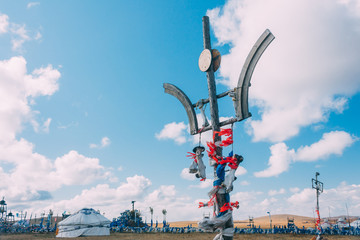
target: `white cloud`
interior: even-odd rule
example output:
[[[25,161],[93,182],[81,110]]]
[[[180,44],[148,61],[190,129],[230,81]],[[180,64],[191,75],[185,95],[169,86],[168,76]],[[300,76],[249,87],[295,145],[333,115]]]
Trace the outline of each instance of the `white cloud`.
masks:
[[[27,4],[27,8],[29,9],[36,6],[40,5],[40,2],[30,2]]]
[[[99,159],[95,158],[89,158],[84,156],[80,154],[76,151],[73,150],[63,156],[56,159],[54,164],[57,171],[53,174],[58,178],[61,179],[61,182],[66,185],[73,185],[80,184],[78,185],[88,184],[96,180],[101,179],[105,179],[108,173],[105,173],[104,168],[99,163]]]
[[[240,166],[239,166],[236,171],[235,173],[235,177],[236,175],[237,177],[243,175],[244,175],[248,172],[247,171],[244,167]]]
[[[109,138],[108,137],[104,137],[101,139],[101,143],[99,144],[100,145],[96,144],[93,143],[88,146],[91,148],[103,148],[109,145],[110,145],[111,142]]]
[[[25,42],[33,40],[37,40],[41,39],[42,35],[38,30],[35,34],[32,30],[29,31],[26,26],[25,24],[20,24],[12,22],[9,21],[9,19],[8,15],[4,14],[0,14],[0,34],[3,34],[8,33],[10,36],[13,51],[21,52],[23,50],[22,47]],[[28,6],[32,4],[34,5],[33,3],[29,3]],[[29,35],[33,36],[35,37],[29,37],[31,36]]]
[[[321,159],[325,159],[332,155],[342,155],[346,148],[351,146],[358,138],[347,133],[343,131],[333,131],[328,133],[324,133],[321,140],[318,141],[309,146],[303,146],[297,149],[297,152],[293,149],[289,149],[285,143],[280,143],[270,146],[271,154],[268,163],[269,167],[262,171],[253,173],[257,177],[266,177],[277,176],[282,173],[288,170],[290,166],[290,164],[299,161],[317,161]]]
[[[21,50],[23,43],[30,40],[31,39],[28,34],[26,29],[25,28],[26,26],[13,23],[10,26],[10,30],[12,34],[12,41],[11,39],[12,45],[12,50],[16,51]]]
[[[254,175],[257,177],[266,177],[277,176],[283,172],[288,170],[290,164],[293,158],[294,154],[294,150],[288,150],[288,148],[285,143],[280,143],[273,145],[270,148],[271,152],[271,156],[269,159],[269,163],[268,161],[269,168],[259,172],[255,172]]]
[[[173,123],[166,124],[162,130],[161,129],[160,133],[156,133],[155,135],[158,140],[164,140],[169,139],[173,140],[178,144],[180,145],[185,143],[186,142],[185,131],[187,128],[187,127],[184,123],[184,122],[177,123],[175,122],[171,122]]]
[[[21,203],[26,201],[30,204],[33,201],[51,199],[51,192],[56,190],[65,185],[79,185],[88,184],[98,180],[105,179],[114,180],[112,174],[100,165],[99,159],[86,157],[80,154],[76,151],[72,151],[58,158],[54,161],[34,151],[35,145],[23,138],[17,140],[17,135],[22,131],[25,123],[31,123],[34,127],[35,131],[41,131],[48,132],[52,118],[48,118],[40,125],[36,119],[40,112],[32,110],[36,97],[43,96],[52,96],[58,89],[58,80],[61,75],[59,71],[55,69],[50,65],[36,69],[31,74],[27,74],[26,61],[23,57],[13,57],[12,59],[0,61],[0,129],[1,133],[0,140],[0,163],[6,163],[7,168],[0,170],[1,179],[0,190],[0,195],[4,195],[10,200],[16,203]],[[107,140],[102,143],[106,144]]]
[[[296,159],[298,161],[315,161],[319,159],[324,159],[328,157],[332,154],[338,155],[342,155],[345,148],[350,146],[357,140],[349,134],[343,131],[332,131],[334,132],[325,133],[321,140],[309,146],[301,147],[297,150]]]
[[[24,122],[36,122],[35,116],[39,113],[31,110],[31,106],[34,102],[35,97],[47,95],[51,95],[58,90],[58,80],[60,77],[60,72],[49,65],[45,68],[35,69],[31,74],[27,74],[26,61],[23,57],[13,57],[12,59],[0,61],[0,101],[3,103],[0,107],[0,128],[1,132],[0,141],[14,140],[16,133],[21,131]]]
[[[188,180],[191,180],[192,181],[196,179],[195,174],[191,174],[190,175],[189,170],[188,168],[184,168],[181,172],[180,174],[181,178]]]
[[[237,1],[229,0],[222,9],[218,8],[208,11],[212,27],[220,44],[230,43],[231,48],[229,53],[222,56],[221,76],[226,80],[222,82],[231,87],[236,87],[242,64],[254,43],[264,30],[268,28],[272,31],[276,38],[263,55],[254,72],[249,96],[251,104],[259,107],[262,119],[252,119],[249,124],[254,141],[266,141],[277,142],[286,140],[297,135],[302,127],[327,121],[331,112],[342,112],[349,98],[359,91],[360,83],[358,63],[360,62],[360,45],[356,43],[360,42],[360,15],[352,15],[354,5],[359,6],[358,2],[350,1],[346,4],[340,4],[335,0],[323,0],[314,2],[310,0],[298,0],[294,1],[278,0],[271,1],[261,0],[256,1],[248,0]]]
[[[5,33],[9,32],[8,31],[9,23],[8,19],[9,19],[8,15],[4,14],[0,14],[0,34]]]

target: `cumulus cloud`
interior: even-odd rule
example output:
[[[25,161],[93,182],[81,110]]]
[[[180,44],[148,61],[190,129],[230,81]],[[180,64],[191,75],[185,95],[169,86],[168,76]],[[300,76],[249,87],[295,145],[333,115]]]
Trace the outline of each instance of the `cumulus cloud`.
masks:
[[[169,139],[173,140],[178,144],[180,145],[185,143],[186,142],[185,131],[187,129],[187,125],[184,124],[184,122],[178,122],[180,123],[173,122],[172,123],[166,124],[162,130],[161,129],[160,133],[156,133],[155,136],[158,140],[164,140]]]
[[[254,175],[257,177],[266,177],[277,176],[283,172],[288,170],[291,162],[295,153],[294,154],[294,150],[288,150],[288,148],[285,143],[279,143],[270,147],[271,155],[271,156],[268,163],[269,167],[268,168],[264,170],[259,172],[255,172]]]
[[[56,171],[54,175],[60,179],[63,184],[68,185],[73,185],[80,184],[78,185],[88,184],[98,179],[105,178],[107,174],[104,174],[104,168],[99,163],[99,159],[95,158],[89,158],[84,156],[80,154],[76,151],[73,150],[68,153],[62,156],[57,158],[54,163]]]
[[[235,177],[236,175],[237,177],[243,175],[244,175],[248,172],[247,171],[244,167],[240,166],[239,166],[236,171],[235,173]]]
[[[0,184],[0,195],[5,196],[10,200],[16,203],[27,201],[33,201],[51,199],[53,191],[67,185],[83,185],[91,183],[97,180],[106,179],[112,180],[113,178],[111,173],[101,165],[99,159],[95,158],[89,158],[73,150],[62,156],[52,160],[43,155],[36,152],[34,144],[23,138],[18,139],[17,135],[21,133],[26,123],[31,123],[36,132],[48,132],[52,118],[48,118],[39,125],[37,118],[40,114],[40,111],[35,111],[31,108],[36,104],[35,99],[40,96],[52,96],[58,89],[58,81],[61,75],[59,71],[50,65],[36,69],[29,74],[27,70],[26,61],[23,57],[13,57],[9,59],[0,61],[0,129],[1,133],[0,140],[0,163],[6,163],[7,169],[0,168],[0,176],[2,180]],[[105,145],[109,141],[102,141]]]
[[[0,107],[0,127],[1,133],[0,140],[5,141],[12,140],[15,138],[15,134],[21,131],[23,122],[36,122],[35,116],[37,115],[37,112],[31,110],[31,104],[33,104],[36,97],[41,96],[51,95],[58,90],[58,80],[61,75],[59,71],[50,65],[44,68],[35,69],[31,74],[27,74],[26,61],[23,57],[12,57],[12,59],[0,61],[0,101],[3,103]]]
[[[109,145],[110,145],[111,142],[109,138],[108,137],[104,137],[101,139],[101,143],[99,144],[95,144],[93,143],[88,146],[91,148],[103,148]]]
[[[358,68],[360,47],[358,43],[360,39],[360,15],[354,15],[354,6],[359,6],[358,1],[347,1],[323,0],[314,2],[310,0],[299,0],[295,1],[277,0],[271,1],[261,0],[257,1],[247,0],[238,1],[228,0],[224,7],[213,9],[207,12],[219,44],[230,44],[229,53],[222,56],[222,65],[219,72],[223,78],[223,83],[230,87],[236,87],[242,65],[252,46],[264,30],[268,28],[272,31],[276,38],[262,56],[254,72],[249,96],[251,104],[257,106],[260,110],[261,118],[250,120],[249,129],[254,141],[266,141],[277,142],[284,141],[299,134],[300,128],[327,121],[331,112],[341,113],[346,106],[349,98],[360,90],[360,69]]]
[[[332,154],[338,155],[342,155],[344,149],[352,145],[356,140],[356,138],[347,133],[343,131],[332,131],[334,132],[325,133],[321,140],[309,146],[300,147],[297,151],[296,158],[297,161],[315,161],[319,159],[324,159],[328,157]]]
[[[189,170],[188,168],[184,168],[181,172],[180,174],[181,178],[188,180],[192,180],[191,181],[196,179],[195,174],[191,174],[190,175]]]
[[[268,162],[269,167],[262,171],[256,172],[253,174],[257,177],[266,177],[277,176],[282,173],[288,170],[291,164],[295,162],[302,161],[317,161],[321,159],[325,159],[332,155],[336,155],[340,156],[344,152],[346,148],[350,147],[359,138],[352,136],[348,133],[343,131],[333,131],[328,133],[324,133],[321,139],[309,146],[302,146],[295,151],[294,149],[288,149],[288,146],[284,143],[278,143],[270,147],[271,155]]]
[[[8,15],[4,14],[0,14],[0,34],[8,32],[9,23],[8,19],[9,19]]]

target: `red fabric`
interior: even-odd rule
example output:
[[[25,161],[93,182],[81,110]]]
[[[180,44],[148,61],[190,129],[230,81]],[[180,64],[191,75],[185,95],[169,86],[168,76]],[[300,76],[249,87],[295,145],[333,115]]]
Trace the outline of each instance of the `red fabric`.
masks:
[[[239,202],[237,200],[234,204],[233,202],[229,204],[232,206],[230,207],[237,208],[238,210],[239,206]]]
[[[221,207],[220,212],[224,212],[228,210],[232,210],[232,208],[229,203],[226,203]]]
[[[319,225],[320,225],[320,217],[319,210],[316,210],[317,215],[316,226],[319,231],[321,231],[321,229]]]
[[[208,153],[209,158],[212,158],[217,164],[218,162],[218,158],[216,156],[216,145],[212,142],[207,142],[207,146],[208,146],[210,151],[207,151]]]
[[[238,164],[236,163],[237,159],[234,157],[228,157],[226,158],[219,163],[220,164],[224,164],[228,163],[228,166],[232,169],[236,169],[238,168]]]
[[[207,203],[199,202],[199,208],[208,206],[209,207],[214,205],[215,193],[214,195]]]
[[[236,202],[226,203],[221,207],[220,212],[224,212],[228,210],[233,210],[233,206],[235,208],[239,208],[239,203],[237,200]]]
[[[220,136],[224,136],[222,135],[228,136],[232,135],[232,129],[228,128],[229,129],[220,129],[220,131],[214,131],[214,136],[216,133]]]
[[[186,153],[190,154],[185,156],[188,157],[192,159],[197,163],[196,156],[196,154],[189,152]]]
[[[219,131],[214,131],[214,137],[217,132],[218,136],[228,136],[228,138],[222,141],[220,145],[221,146],[226,147],[232,144],[233,144],[233,134],[232,129],[222,129]]]
[[[221,142],[220,146],[226,147],[234,143],[233,142],[232,136],[231,136]]]

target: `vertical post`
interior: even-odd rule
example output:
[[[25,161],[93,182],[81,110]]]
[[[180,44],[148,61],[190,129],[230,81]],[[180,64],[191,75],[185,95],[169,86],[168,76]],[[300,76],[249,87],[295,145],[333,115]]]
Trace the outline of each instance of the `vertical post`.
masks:
[[[208,71],[206,72],[207,78],[209,97],[209,101],[211,118],[212,130],[215,131],[219,131],[220,129],[219,123],[218,106],[217,102],[216,91],[215,78],[213,69],[212,64],[211,65]],[[208,49],[211,51],[210,33],[209,26],[209,18],[208,16],[204,16],[202,20],[203,20],[203,39],[204,49]],[[221,140],[221,137],[216,134],[215,133],[215,137],[214,142]],[[217,150],[218,156],[222,156],[222,150],[221,148],[217,148]]]
[[[316,193],[317,203],[316,208],[318,212],[319,210],[319,190],[320,190],[318,186],[318,175],[320,175],[317,171],[316,173],[315,183],[316,185]]]
[[[211,65],[206,73],[208,86],[209,98],[211,121],[212,128],[214,135],[214,143],[221,141],[221,137],[215,132],[220,130],[218,107],[216,92],[215,78],[213,69],[212,62]],[[204,49],[209,49],[211,52],[210,30],[209,17],[204,15],[202,19],[203,23],[203,41]],[[226,202],[225,192],[221,188],[216,195],[217,203],[220,209]],[[232,218],[226,222],[224,229],[233,228],[233,222]],[[216,148],[216,153],[218,157],[222,157],[222,150],[221,146]],[[224,240],[232,240],[234,237],[223,236]],[[214,177],[216,177],[216,172],[217,164],[214,167]],[[216,213],[219,214],[219,209],[216,209]]]
[[[270,212],[267,212],[269,216],[270,230],[272,229],[272,225],[271,214]]]

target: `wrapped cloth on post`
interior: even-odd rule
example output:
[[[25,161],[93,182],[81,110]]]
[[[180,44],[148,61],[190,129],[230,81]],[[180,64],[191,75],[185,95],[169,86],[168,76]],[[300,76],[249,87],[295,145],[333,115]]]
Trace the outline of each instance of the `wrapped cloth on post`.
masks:
[[[201,146],[198,146],[193,149],[193,151],[194,153],[187,152],[190,154],[186,156],[189,157],[194,160],[193,161],[190,166],[189,169],[189,173],[195,173],[195,175],[197,178],[201,178],[201,180],[205,180],[206,178],[206,167],[202,159],[204,155],[203,153],[205,150],[205,148]]]

